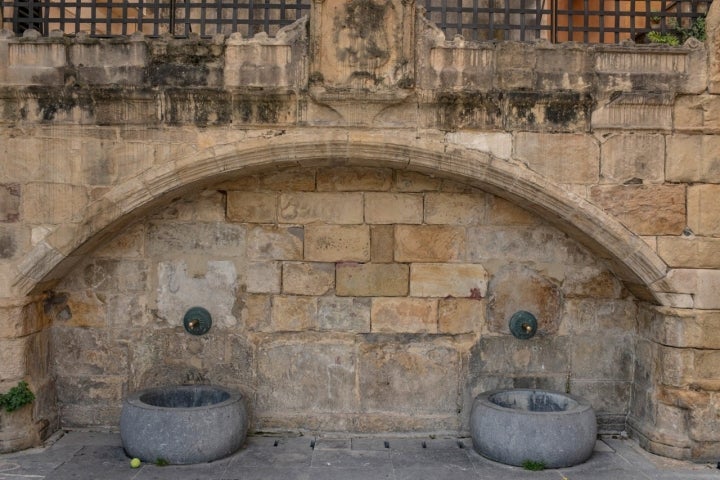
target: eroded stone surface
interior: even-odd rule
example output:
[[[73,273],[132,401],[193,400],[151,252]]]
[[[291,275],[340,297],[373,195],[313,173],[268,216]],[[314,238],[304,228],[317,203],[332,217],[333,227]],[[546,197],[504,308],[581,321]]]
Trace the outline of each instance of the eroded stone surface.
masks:
[[[305,249],[304,256],[306,260],[326,262],[364,262],[370,260],[370,231],[368,227],[360,225],[354,226],[309,225],[305,229]]]
[[[455,409],[455,393],[460,380],[457,375],[460,359],[458,352],[447,346],[411,342],[407,344],[370,343],[363,346],[360,351],[359,362],[360,389],[369,394],[363,396],[361,405],[364,410],[372,412],[384,411],[388,405],[402,400],[406,414],[422,413],[435,415],[453,413]],[[421,376],[423,381],[418,381]]]
[[[557,332],[560,326],[562,303],[562,294],[558,286],[551,280],[542,276],[537,272],[522,267],[516,268],[511,267],[505,269],[495,276],[488,285],[488,325],[491,331],[501,333],[509,333],[508,323],[513,314],[519,311],[526,311],[531,313],[536,317],[538,324],[538,335],[549,335]]]
[[[641,235],[679,235],[687,224],[686,215],[686,190],[684,185],[670,186],[657,186],[630,185],[626,186],[598,186],[591,189],[591,199],[634,231]]]
[[[376,332],[415,333],[437,333],[437,300],[413,298],[377,298],[373,300],[371,314],[371,331]]]
[[[65,425],[110,425],[115,421],[122,392],[159,379],[235,384],[260,399],[257,416],[263,426],[353,429],[365,431],[456,429],[467,415],[466,393],[496,386],[578,388],[612,420],[628,413],[652,447],[676,455],[717,459],[717,347],[713,327],[719,266],[715,185],[718,181],[718,9],[708,13],[709,42],[674,48],[621,45],[599,47],[451,40],[415,16],[414,3],[315,1],[312,22],[302,21],[273,38],[84,40],[0,37],[0,156],[5,162],[0,187],[0,296],[10,303],[0,305],[2,384],[27,377],[39,393],[38,407],[19,416],[31,429],[54,427],[55,377]],[[558,312],[533,343],[520,344],[503,332],[506,315],[529,304]],[[178,324],[184,310],[193,304],[210,305],[217,322],[208,337],[190,338]],[[676,309],[636,321],[639,309],[631,293]],[[659,252],[647,274],[634,260],[651,258],[644,245]],[[342,276],[352,268],[343,262],[359,262],[363,283]],[[447,342],[479,342],[468,361],[462,348]],[[321,372],[328,373],[330,389],[320,391]],[[426,376],[426,391],[409,382]],[[603,266],[612,264],[624,284]],[[674,269],[665,279],[663,261]]]
[[[465,297],[479,299],[486,297],[487,285],[487,273],[481,265],[473,264],[438,264],[412,263],[410,277],[410,295],[420,297],[439,297],[443,298],[454,297]]]
[[[362,223],[354,225],[337,224],[335,219],[309,216],[301,221],[269,223],[273,215],[241,218],[223,209],[222,195],[215,190],[176,200],[78,264],[61,284],[63,294],[51,308],[60,341],[80,328],[93,334],[74,350],[94,349],[98,354],[79,364],[77,373],[62,373],[71,358],[58,353],[55,371],[64,390],[63,418],[71,425],[110,423],[125,384],[133,389],[169,381],[177,383],[223,383],[258,398],[252,419],[261,428],[296,428],[301,424],[369,432],[395,427],[406,429],[448,428],[468,415],[467,392],[504,385],[564,389],[568,380],[581,382],[587,395],[599,402],[610,381],[620,389],[629,382],[625,371],[610,367],[633,353],[627,332],[634,332],[637,311],[631,299],[622,299],[622,284],[580,245],[516,204],[455,181],[409,172],[348,168],[338,170],[338,191],[317,192],[309,189],[330,189],[330,179],[314,185],[315,179],[334,178],[328,166],[222,180],[228,197],[269,199],[270,205],[284,195],[298,204],[323,209],[322,201],[360,197]],[[534,302],[542,308],[556,308],[551,326],[541,323],[542,335],[552,331],[540,352],[529,351],[507,334],[507,320],[498,323],[500,299],[509,314]],[[211,309],[215,322],[209,334],[195,338],[184,332],[179,321],[191,302]],[[413,199],[390,213],[394,222],[421,219],[438,223],[421,225],[371,223],[385,220],[365,212],[376,208],[371,199]],[[467,361],[469,347],[487,334],[482,364]],[[597,365],[587,361],[582,335],[598,339]],[[442,392],[416,391],[417,377],[426,375]],[[375,393],[389,381],[394,403],[385,405]],[[127,373],[105,366],[112,356],[131,366]],[[321,372],[329,373],[334,387],[318,392]],[[621,415],[628,398],[608,407],[608,415]],[[509,294],[524,280],[529,297]],[[397,394],[413,391],[417,397],[398,399]],[[498,358],[502,350],[513,352],[508,360]],[[87,385],[98,385],[91,395],[83,392]],[[312,406],[311,398],[319,395],[322,401]],[[355,181],[369,189],[352,189]],[[94,407],[100,413],[87,420]]]
[[[465,255],[465,233],[463,229],[452,226],[435,226],[425,225],[421,226],[399,225],[395,227],[395,260],[401,262],[453,262],[463,260]]]
[[[368,264],[344,263],[337,266],[337,287],[336,292],[338,296],[365,297],[377,296],[381,297],[404,296],[408,295],[409,271],[408,266],[403,264]]]

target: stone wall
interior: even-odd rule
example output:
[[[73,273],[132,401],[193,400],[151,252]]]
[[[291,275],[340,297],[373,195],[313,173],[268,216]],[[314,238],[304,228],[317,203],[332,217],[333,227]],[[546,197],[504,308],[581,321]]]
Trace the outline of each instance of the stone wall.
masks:
[[[337,167],[287,170],[228,181],[173,202],[84,259],[56,287],[52,314],[53,366],[62,421],[65,426],[115,425],[124,393],[140,388],[169,383],[211,382],[245,390],[253,410],[253,428],[369,432],[466,432],[471,402],[479,392],[500,387],[538,387],[578,393],[593,401],[604,431],[620,432],[629,407],[635,336],[636,303],[619,281],[582,246],[545,222],[501,198],[453,181],[386,168]],[[531,342],[511,337],[506,319],[521,308],[539,317],[539,336]],[[203,337],[190,336],[179,323],[187,308],[202,305],[213,314],[213,329]]]
[[[255,426],[306,428],[360,430],[463,431],[469,397],[477,391],[499,385],[539,385],[575,391],[592,399],[607,430],[629,429],[649,450],[678,458],[716,459],[720,452],[717,418],[720,342],[715,333],[720,279],[720,169],[720,97],[718,93],[720,4],[714,3],[708,18],[708,43],[691,40],[682,47],[448,41],[408,3],[391,2],[370,30],[383,54],[348,55],[354,32],[338,31],[343,1],[313,5],[314,23],[302,20],[272,38],[217,35],[213,40],[134,37],[103,40],[54,32],[49,38],[0,34],[0,392],[26,379],[39,400],[16,414],[0,413],[0,450],[13,450],[36,444],[62,424],[113,426],[122,394],[143,385],[168,381],[215,381],[243,387],[252,397]],[[508,313],[544,298],[542,335],[524,344],[504,331]],[[210,337],[196,340],[179,331],[180,315],[189,303],[212,304],[217,323]],[[282,378],[313,370],[325,372],[334,388],[302,396],[289,388],[317,388],[308,380],[291,385]],[[387,406],[388,392],[406,392],[405,404]],[[427,389],[418,391],[411,372],[419,372]],[[428,396],[433,384],[442,387],[441,396]],[[469,283],[442,282],[457,275]],[[415,180],[427,186],[412,191]]]

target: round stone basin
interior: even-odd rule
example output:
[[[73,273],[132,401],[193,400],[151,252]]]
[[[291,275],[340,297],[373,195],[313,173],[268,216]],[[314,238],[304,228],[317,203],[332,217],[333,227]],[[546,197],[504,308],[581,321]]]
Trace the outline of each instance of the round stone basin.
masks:
[[[470,427],[475,451],[488,458],[509,465],[521,466],[526,462],[542,462],[546,468],[568,467],[586,461],[592,454],[597,435],[596,416],[589,403],[585,400],[576,396],[552,391],[529,389],[512,389],[485,392],[477,396],[473,404]]]
[[[189,464],[207,462],[227,456],[238,450],[245,441],[248,422],[243,396],[239,392],[217,386],[200,385],[196,386],[183,386],[161,387],[138,391],[129,395],[123,403],[120,421],[120,433],[124,449],[129,456],[139,458],[145,462],[153,463],[161,459],[171,464]]]

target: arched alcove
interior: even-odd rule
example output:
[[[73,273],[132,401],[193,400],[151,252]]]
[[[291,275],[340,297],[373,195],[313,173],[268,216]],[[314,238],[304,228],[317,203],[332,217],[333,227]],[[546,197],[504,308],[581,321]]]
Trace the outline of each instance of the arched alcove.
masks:
[[[632,398],[637,301],[597,255],[538,215],[452,175],[342,161],[312,162],[228,175],[174,195],[84,255],[54,286],[55,299],[50,309],[53,360],[61,422],[70,428],[114,425],[124,393],[141,388],[178,383],[214,383],[244,390],[252,407],[252,428],[363,432],[465,432],[472,398],[479,392],[500,387],[530,387],[572,391],[594,400],[603,432],[621,432]],[[507,318],[521,309],[538,317],[538,335],[528,342],[511,336]],[[182,317],[195,305],[206,308],[213,316],[213,328],[200,338],[184,331]]]
[[[356,135],[329,131],[321,135],[300,133],[215,146],[174,160],[121,183],[88,207],[80,224],[61,227],[49,235],[22,264],[15,284],[26,293],[54,288],[60,298],[53,307],[53,353],[62,416],[75,426],[112,423],[123,392],[155,383],[211,381],[245,388],[258,407],[257,424],[265,428],[298,428],[300,419],[315,429],[377,431],[385,424],[401,430],[462,429],[471,395],[495,386],[540,386],[576,388],[595,398],[621,390],[621,402],[606,412],[606,427],[617,430],[629,407],[633,356],[632,341],[637,307],[627,291],[641,299],[656,301],[650,286],[665,275],[665,265],[643,241],[594,205],[518,163],[456,145],[385,133]],[[315,172],[306,187],[296,188],[292,178],[276,180],[272,198],[281,212],[280,196],[296,192],[320,196],[312,202],[337,207],[332,216],[351,215],[349,220],[332,221],[326,241],[342,237],[356,226],[370,243],[370,228],[392,226],[391,240],[421,238],[409,253],[396,246],[387,265],[399,265],[400,283],[409,283],[409,291],[367,290],[357,286],[338,294],[341,265],[385,264],[369,256],[324,256],[307,250],[321,220],[268,217],[252,227],[230,212],[232,200],[213,222],[191,220],[188,227],[142,233],[170,243],[139,255],[161,256],[166,247],[182,261],[124,262],[102,252],[133,224],[153,230],[152,216],[187,198],[202,203],[201,192],[256,192],[238,178],[271,178],[280,172]],[[466,190],[525,213],[520,225],[500,224],[511,233],[475,232],[471,239],[461,214],[451,222],[428,223],[429,196],[463,200]],[[362,210],[345,211],[342,198],[326,197],[335,187],[318,188],[318,174],[351,169],[391,173],[394,184],[378,189],[352,185],[344,190]],[[555,312],[542,320],[541,336],[530,347],[509,336],[504,315],[523,308]],[[189,338],[177,321],[183,310],[195,305],[211,305],[216,321],[215,340]],[[331,276],[338,303],[331,307],[325,291],[296,291],[284,284],[293,269],[306,270],[302,275]],[[462,268],[479,283],[471,285],[465,295],[447,286],[424,293],[411,278],[458,276]],[[368,317],[384,318],[358,326],[322,327],[322,308],[349,313],[356,305]],[[301,249],[288,257],[234,259],[232,251],[254,241],[267,242],[266,249]],[[414,395],[412,372],[425,372],[425,387],[445,394],[397,403],[399,410],[382,411],[381,405],[405,394]],[[491,247],[492,254],[452,256],[458,224],[468,252],[479,245],[517,234],[511,241]],[[396,185],[402,174],[454,184],[444,193],[439,185],[406,191]],[[369,219],[367,198],[378,193],[393,199],[385,220]],[[316,378],[295,383],[290,380],[321,369],[326,366],[328,399],[311,390]],[[209,242],[207,249],[181,255],[172,242]],[[592,356],[604,358],[605,368],[584,362],[581,352],[598,345],[606,346]],[[391,278],[398,270],[360,271],[358,276]],[[236,273],[249,265],[255,269],[255,287],[248,287],[248,275]],[[440,251],[426,258],[416,250],[430,249],[437,239]],[[567,286],[573,282],[598,283],[599,293],[591,288]],[[459,318],[459,324],[441,327],[444,314]],[[419,230],[417,225],[439,230],[440,240]],[[250,325],[254,310],[268,325]],[[504,293],[510,284],[523,291],[511,297]],[[227,221],[231,231],[213,229]],[[95,400],[84,388],[94,384]],[[80,354],[95,351],[88,363]],[[145,276],[138,287],[124,287]],[[239,368],[235,362],[248,362],[248,369]],[[301,247],[293,243],[293,237],[302,237]],[[419,205],[421,212],[402,213]],[[275,408],[291,410],[286,417]],[[128,300],[140,298],[140,307]],[[493,257],[486,266],[483,255]]]
[[[537,214],[588,248],[609,264],[611,269],[638,297],[659,303],[650,286],[664,277],[667,267],[647,244],[613,218],[583,198],[535,173],[519,162],[502,159],[458,145],[389,133],[359,134],[332,131],[324,133],[296,131],[290,134],[214,146],[153,168],[113,188],[87,208],[80,223],[59,227],[19,262],[14,284],[21,294],[41,291],[63,276],[78,258],[113,236],[117,230],[139,218],[168,199],[226,178],[260,170],[291,166],[336,165],[374,165],[446,176],[499,196]]]

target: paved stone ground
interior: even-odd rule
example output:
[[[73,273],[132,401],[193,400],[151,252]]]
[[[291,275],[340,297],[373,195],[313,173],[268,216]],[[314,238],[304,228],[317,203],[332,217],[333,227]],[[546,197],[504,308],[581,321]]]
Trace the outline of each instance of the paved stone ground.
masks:
[[[570,468],[533,472],[492,462],[473,452],[470,438],[327,438],[272,436],[250,437],[245,447],[231,457],[206,464],[162,467],[144,464],[139,469],[131,469],[117,433],[69,432],[47,447],[13,454],[0,455],[0,480],[78,479],[127,480],[366,480],[380,479],[401,480],[483,479],[494,480],[536,479],[541,480],[681,480],[720,479],[720,472],[715,465],[680,462],[651,455],[640,449],[633,440],[615,438],[604,438],[598,442],[592,458],[584,464]]]

